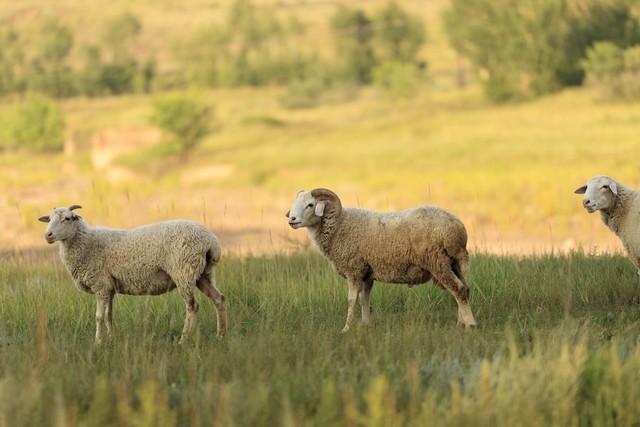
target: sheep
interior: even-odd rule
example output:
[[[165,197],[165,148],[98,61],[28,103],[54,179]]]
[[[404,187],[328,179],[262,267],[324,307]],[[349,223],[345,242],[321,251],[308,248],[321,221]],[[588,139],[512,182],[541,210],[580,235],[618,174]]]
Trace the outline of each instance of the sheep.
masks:
[[[188,337],[194,325],[198,306],[194,294],[195,286],[213,301],[217,314],[218,336],[224,336],[226,328],[225,296],[217,289],[213,268],[221,258],[221,248],[217,237],[203,226],[189,220],[173,220],[127,229],[119,229],[88,226],[80,216],[74,212],[80,205],[73,205],[68,208],[54,208],[50,215],[40,217],[39,221],[49,223],[44,236],[49,244],[60,241],[59,255],[78,289],[96,295],[96,328],[95,343],[100,344],[103,340],[103,322],[109,339],[113,336],[112,321],[112,305],[115,294],[142,295],[159,295],[177,288],[186,306],[186,317],[180,340],[180,344]]]
[[[375,280],[412,286],[432,281],[452,293],[458,305],[458,323],[470,328],[476,325],[469,303],[469,289],[466,279],[468,268],[467,233],[463,224],[457,217],[438,207],[424,206],[397,212],[380,213],[368,210],[352,208],[343,208],[339,197],[332,191],[323,187],[306,192],[299,192],[291,208],[286,214],[290,226],[294,229],[306,227],[311,239],[340,275],[348,280],[348,307],[346,321],[342,332],[348,332],[353,321],[356,302],[361,297],[361,308],[362,324],[370,324],[370,294]]]
[[[599,210],[603,222],[621,241],[631,261],[640,274],[640,191],[630,189],[608,176],[594,176],[586,184],[576,189],[574,194],[583,194],[583,206],[589,214]]]

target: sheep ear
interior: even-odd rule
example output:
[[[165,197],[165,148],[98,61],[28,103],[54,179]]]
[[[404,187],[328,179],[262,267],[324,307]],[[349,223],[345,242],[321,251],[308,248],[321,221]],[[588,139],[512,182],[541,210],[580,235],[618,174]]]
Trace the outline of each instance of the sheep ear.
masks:
[[[319,202],[318,201],[315,207],[315,215],[321,217],[323,216],[326,204],[322,201]]]
[[[38,218],[38,221],[48,223],[50,222],[50,217],[48,216],[42,216]]]
[[[618,195],[617,183],[614,181],[610,181],[609,184],[608,183],[610,189],[614,195]]]
[[[289,218],[290,216],[290,210],[288,210],[285,215],[286,218]]]
[[[584,185],[578,188],[574,191],[574,194],[585,194],[587,189],[587,185]]]
[[[75,204],[71,206],[68,209],[72,211],[76,209],[78,209],[83,208],[79,205],[75,205]]]

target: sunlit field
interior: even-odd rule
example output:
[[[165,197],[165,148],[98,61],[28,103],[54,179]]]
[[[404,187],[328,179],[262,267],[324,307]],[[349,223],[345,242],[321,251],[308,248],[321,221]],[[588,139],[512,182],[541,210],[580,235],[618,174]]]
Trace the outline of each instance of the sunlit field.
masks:
[[[290,249],[307,241],[306,232],[289,230],[284,215],[298,190],[326,186],[340,194],[344,205],[386,210],[401,209],[422,204],[438,204],[457,214],[470,229],[470,246],[495,252],[562,251],[577,247],[617,250],[621,247],[595,215],[587,216],[573,190],[594,174],[607,173],[633,188],[639,183],[632,159],[638,156],[637,136],[640,131],[640,106],[625,104],[595,104],[587,91],[575,90],[521,105],[485,106],[477,91],[443,92],[425,90],[416,100],[391,102],[370,91],[363,91],[356,100],[304,110],[285,110],[277,104],[278,89],[211,91],[207,96],[216,107],[220,128],[182,162],[164,152],[157,131],[148,127],[149,103],[148,97],[124,97],[100,100],[74,100],[64,103],[71,135],[77,135],[73,154],[52,156],[27,153],[8,153],[0,159],[2,198],[0,223],[4,231],[3,248],[9,249],[42,244],[43,226],[34,220],[55,206],[77,203],[84,207],[82,213],[88,223],[130,226],[181,216],[204,222],[222,237],[223,247],[235,251],[265,252]],[[85,140],[80,136],[102,128],[110,129]]]
[[[631,103],[597,100],[590,89],[570,89],[529,102],[494,106],[484,100],[477,74],[453,51],[446,38],[441,17],[448,1],[401,1],[406,8],[424,21],[427,39],[419,55],[427,64],[427,78],[409,99],[394,99],[372,87],[359,88],[339,85],[323,94],[321,102],[304,109],[287,109],[279,101],[288,93],[285,87],[192,89],[214,107],[214,131],[184,159],[179,157],[150,120],[155,95],[60,99],[65,119],[65,154],[40,154],[30,151],[4,152],[0,158],[0,226],[3,230],[0,249],[10,250],[42,245],[42,225],[33,220],[53,207],[78,203],[88,223],[129,227],[179,216],[204,222],[221,236],[224,248],[233,252],[258,253],[296,249],[307,244],[305,234],[287,229],[283,215],[298,190],[329,186],[342,197],[344,205],[384,210],[401,209],[423,204],[438,204],[457,214],[469,228],[471,247],[496,253],[521,253],[562,252],[573,249],[618,251],[621,247],[595,216],[587,216],[573,190],[594,174],[609,174],[632,187],[640,186],[633,160],[640,155],[637,139],[640,129],[640,106]],[[187,0],[178,7],[168,2],[110,2],[98,10],[92,4],[68,0],[51,4],[31,0],[24,2],[4,2],[0,11],[16,29],[28,33],[48,17],[56,17],[73,31],[77,46],[70,55],[80,55],[83,43],[91,43],[102,33],[80,30],[127,11],[139,17],[143,29],[136,45],[158,55],[159,68],[170,68],[176,41],[201,27],[224,21],[229,5],[219,1]],[[258,1],[281,19],[293,14],[306,25],[302,43],[328,56],[333,54],[333,38],[327,25],[337,6],[331,2],[297,1]],[[359,1],[349,4],[372,12],[383,3]],[[455,80],[459,70],[465,71],[467,84],[460,88]],[[11,104],[0,104],[0,112]]]
[[[0,3],[0,427],[27,426],[343,426],[347,427],[470,426],[639,426],[640,410],[640,279],[618,240],[596,214],[588,215],[574,191],[594,175],[608,174],[631,189],[640,188],[640,106],[633,94],[640,94],[640,10],[635,2],[562,0],[510,2],[450,0],[346,1],[304,0],[116,0],[105,2],[23,0]],[[285,216],[299,190],[327,187],[339,194],[343,206],[389,211],[424,205],[439,205],[462,219],[469,233],[471,306],[479,326],[469,332],[456,325],[456,303],[450,294],[431,284],[413,287],[376,283],[372,292],[373,320],[369,328],[357,323],[343,335],[348,287],[310,242],[307,231],[290,229]],[[40,216],[75,203],[87,224],[127,228],[180,217],[202,223],[221,239],[222,259],[216,270],[219,288],[226,296],[229,327],[225,338],[216,337],[216,312],[200,293],[196,327],[187,343],[178,344],[186,312],[178,292],[154,297],[116,296],[113,319],[116,338],[95,346],[95,297],[77,290],[57,254],[58,244],[46,245]]]
[[[189,344],[177,345],[185,311],[177,293],[155,297],[116,297],[114,312],[115,340],[97,349],[93,344],[95,298],[76,290],[53,253],[4,257],[0,266],[0,313],[0,426],[63,425],[238,425],[398,426],[403,425],[566,425],[633,426],[639,418],[640,369],[638,276],[625,258],[608,256],[596,257],[575,253],[566,256],[517,258],[476,255],[471,261],[472,305],[480,327],[468,333],[455,325],[455,302],[445,291],[430,285],[416,287],[376,284],[372,298],[374,321],[370,328],[357,327],[347,334],[340,334],[346,308],[346,286],[319,255],[312,254],[224,259],[218,269],[219,286],[227,296],[230,327],[225,339],[215,338],[215,311],[200,294],[197,329]]]

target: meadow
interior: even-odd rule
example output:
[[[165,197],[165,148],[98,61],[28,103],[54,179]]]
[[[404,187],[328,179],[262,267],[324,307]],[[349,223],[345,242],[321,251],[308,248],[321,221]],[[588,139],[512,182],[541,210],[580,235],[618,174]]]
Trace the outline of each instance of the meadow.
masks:
[[[416,57],[425,67],[412,93],[397,97],[372,84],[337,83],[322,89],[301,109],[286,103],[293,85],[250,87],[204,87],[187,82],[175,92],[196,96],[213,109],[212,132],[184,156],[150,119],[161,92],[55,99],[64,116],[64,151],[37,151],[11,145],[0,154],[0,426],[372,426],[638,426],[640,411],[640,280],[631,264],[620,252],[621,244],[596,215],[588,216],[573,191],[593,175],[608,174],[633,189],[640,186],[635,162],[640,154],[640,103],[601,99],[591,87],[568,88],[525,102],[493,104],[482,93],[483,73],[450,48],[441,16],[450,0],[406,0],[399,3],[426,24],[426,40]],[[469,230],[471,303],[479,327],[469,332],[457,326],[454,298],[432,284],[416,287],[376,284],[372,293],[373,325],[340,335],[346,312],[346,284],[310,246],[306,231],[290,229],[284,216],[297,191],[317,187],[333,188],[345,205],[392,211],[424,204],[439,205],[456,214]],[[224,255],[217,269],[218,285],[227,298],[230,325],[227,337],[217,339],[214,307],[200,295],[197,329],[188,344],[177,345],[185,310],[177,293],[156,297],[116,296],[114,311],[115,340],[98,348],[93,344],[95,298],[76,290],[53,248],[43,241],[44,225],[36,221],[54,206],[83,205],[78,212],[89,224],[128,227],[174,218],[188,218],[206,225],[220,237]],[[119,0],[104,2],[26,0],[0,3],[0,17],[30,46],[48,19],[63,24],[76,38],[67,65],[79,67],[88,44],[103,43],[104,24],[125,12],[135,14],[143,28],[134,43],[125,43],[135,59],[157,58],[159,76],[176,69],[180,44],[200,31],[223,23],[232,2],[219,0]],[[255,0],[284,22],[295,16],[306,30],[288,42],[315,49],[322,60],[338,57],[330,22],[340,4],[375,12],[386,1]],[[0,115],[19,103],[20,94],[2,97]]]
[[[180,425],[310,425],[327,426],[473,425],[634,426],[640,418],[640,319],[637,274],[627,260],[619,256],[595,256],[577,252],[561,256],[502,256],[475,254],[471,263],[472,305],[480,327],[468,333],[455,325],[455,302],[447,293],[431,285],[415,287],[375,284],[372,299],[374,322],[370,328],[357,327],[347,334],[340,334],[346,306],[346,286],[317,253],[252,257],[226,256],[218,269],[219,286],[227,296],[230,324],[228,336],[216,339],[214,310],[201,296],[196,332],[187,345],[177,345],[185,310],[176,293],[157,297],[116,297],[114,313],[116,340],[98,348],[94,347],[94,298],[75,289],[54,252],[5,255],[0,264],[0,313],[0,426],[73,425],[167,426]]]
[[[276,103],[281,89],[214,90],[206,93],[215,108],[220,129],[198,146],[185,162],[166,152],[158,131],[149,125],[150,99],[144,95],[64,102],[69,133],[77,136],[73,154],[4,153],[0,160],[0,225],[5,232],[1,246],[8,251],[43,244],[41,224],[34,220],[56,206],[78,203],[84,207],[82,214],[89,223],[127,227],[175,217],[190,218],[204,223],[221,235],[224,248],[234,251],[259,253],[295,249],[306,242],[306,235],[289,229],[283,216],[298,190],[325,186],[339,193],[345,205],[384,210],[401,209],[422,204],[441,205],[459,216],[469,229],[471,247],[498,253],[564,251],[578,247],[618,250],[621,246],[595,215],[587,216],[573,190],[595,174],[609,174],[634,189],[638,184],[636,171],[629,160],[638,156],[637,134],[640,129],[640,107],[636,104],[595,102],[587,90],[572,90],[524,104],[497,106],[484,103],[477,87],[449,92],[426,88],[413,99],[391,102],[372,90],[362,90],[356,99],[303,110],[286,110]]]

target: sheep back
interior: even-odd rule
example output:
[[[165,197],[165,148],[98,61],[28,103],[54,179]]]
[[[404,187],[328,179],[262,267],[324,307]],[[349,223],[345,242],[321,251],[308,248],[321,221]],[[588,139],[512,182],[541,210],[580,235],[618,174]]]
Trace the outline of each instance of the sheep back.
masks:
[[[403,211],[382,213],[361,209],[345,208],[340,217],[340,222],[326,254],[338,273],[345,277],[353,275],[386,282],[415,284],[427,282],[431,277],[429,272],[419,267],[429,263],[429,259],[446,252],[449,256],[456,257],[463,254],[466,256],[467,232],[462,222],[456,217],[443,209],[432,206],[424,206]]]
[[[219,262],[221,251],[220,245],[216,236],[200,224],[185,220],[172,220],[124,230],[118,229],[94,227],[88,228],[82,242],[70,248],[61,247],[61,255],[79,289],[95,293],[100,290],[94,287],[104,286],[100,280],[106,275],[111,279],[117,293],[140,295],[150,295],[163,293],[176,287],[175,280],[195,281],[203,272],[208,261],[213,264]]]

